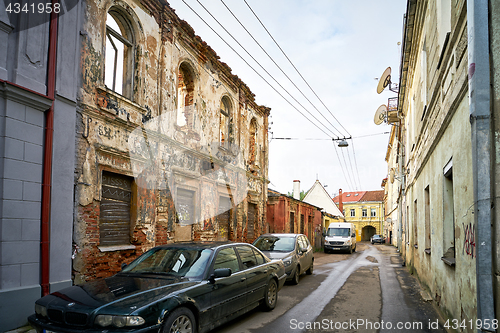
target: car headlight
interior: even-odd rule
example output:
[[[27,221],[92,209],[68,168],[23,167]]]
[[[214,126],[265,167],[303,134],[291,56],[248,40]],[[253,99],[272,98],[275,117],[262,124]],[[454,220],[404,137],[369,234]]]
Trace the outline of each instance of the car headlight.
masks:
[[[292,257],[288,257],[284,259],[283,258],[283,262],[285,266],[286,267],[290,266],[292,263],[293,259]]]
[[[350,239],[345,242],[346,245],[350,245],[351,244],[351,240]]]
[[[35,313],[43,317],[47,317],[47,308],[44,306],[37,304],[35,304]]]
[[[142,325],[146,322],[142,317],[138,316],[125,316],[103,315],[98,315],[95,320],[95,324],[104,327],[111,325],[118,327],[133,326],[138,326]]]

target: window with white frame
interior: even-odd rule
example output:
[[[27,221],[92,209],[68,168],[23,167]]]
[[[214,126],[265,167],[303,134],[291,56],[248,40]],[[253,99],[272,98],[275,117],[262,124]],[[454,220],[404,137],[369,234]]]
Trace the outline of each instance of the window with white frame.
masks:
[[[107,88],[112,90],[121,95],[129,99],[133,100],[133,81],[135,68],[134,53],[134,31],[130,20],[127,14],[118,7],[112,7],[107,14],[106,22],[105,61],[104,82]]]

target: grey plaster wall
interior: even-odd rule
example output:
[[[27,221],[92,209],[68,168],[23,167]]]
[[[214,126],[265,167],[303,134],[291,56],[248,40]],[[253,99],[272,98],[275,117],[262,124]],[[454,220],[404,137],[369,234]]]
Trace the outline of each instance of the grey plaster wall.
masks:
[[[0,305],[2,315],[6,318],[0,318],[2,329],[13,329],[26,323],[26,317],[33,312],[33,302],[40,297],[40,283],[39,285],[41,189],[43,166],[44,113],[51,103],[49,99],[8,84],[1,84],[0,89],[1,93],[0,102],[0,212]]]
[[[49,24],[45,23],[29,29],[22,29],[28,24],[29,17],[15,17],[13,22],[0,11],[0,81],[0,104],[0,310],[0,332],[12,330],[27,324],[27,317],[34,313],[34,302],[41,297],[40,254],[41,208],[45,126],[45,113],[53,102],[42,95],[46,94]],[[76,120],[76,98],[79,79],[81,2],[59,18],[56,78],[56,99],[54,103],[54,130],[52,160],[51,212],[50,219],[50,261],[49,274],[50,292],[72,285],[72,253],[75,128]],[[2,2],[0,9],[5,8]]]

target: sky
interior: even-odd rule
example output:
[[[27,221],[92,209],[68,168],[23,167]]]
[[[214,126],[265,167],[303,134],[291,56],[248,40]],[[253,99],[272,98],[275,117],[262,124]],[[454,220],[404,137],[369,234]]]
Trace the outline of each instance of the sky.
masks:
[[[382,181],[387,175],[386,153],[391,125],[374,125],[374,115],[378,107],[397,94],[387,89],[380,94],[376,92],[378,79],[387,67],[392,67],[392,83],[399,83],[403,18],[406,8],[406,0],[245,0],[283,51],[281,51],[243,0],[167,0],[179,17],[187,21],[195,31],[247,85],[255,95],[256,103],[271,108],[269,155],[269,188],[285,193],[293,191],[293,180],[301,180],[301,190],[307,191],[318,179],[332,197],[340,191],[380,190]],[[282,70],[277,67],[255,42],[227,9],[226,5]],[[256,60],[258,64],[224,30],[200,4],[201,3]],[[337,137],[352,137],[347,148],[337,147]],[[210,29],[211,26],[226,42]],[[293,85],[283,72],[291,79]]]

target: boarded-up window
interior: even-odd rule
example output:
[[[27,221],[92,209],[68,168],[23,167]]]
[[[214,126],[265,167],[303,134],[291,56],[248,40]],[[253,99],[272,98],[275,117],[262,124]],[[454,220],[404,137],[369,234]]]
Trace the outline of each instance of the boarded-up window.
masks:
[[[194,203],[195,195],[194,191],[178,188],[177,191],[177,202],[176,206],[179,222],[181,226],[185,226],[194,224],[195,220],[195,207]]]
[[[220,239],[227,240],[229,235],[230,222],[231,216],[231,202],[230,198],[221,196],[219,199],[219,213],[217,217],[219,232]]]
[[[253,239],[254,237],[254,233],[255,223],[257,220],[257,209],[256,204],[249,203],[248,206],[248,215],[247,222],[248,220],[247,229],[247,238],[249,239]]]
[[[294,212],[290,212],[289,228],[289,232],[292,233],[294,233],[294,229],[295,219]]]
[[[303,214],[301,214],[300,217],[300,233],[304,234],[304,230],[305,218]]]
[[[124,245],[130,243],[130,216],[132,193],[132,178],[114,173],[103,171],[102,180],[102,191],[100,209],[100,245]]]

